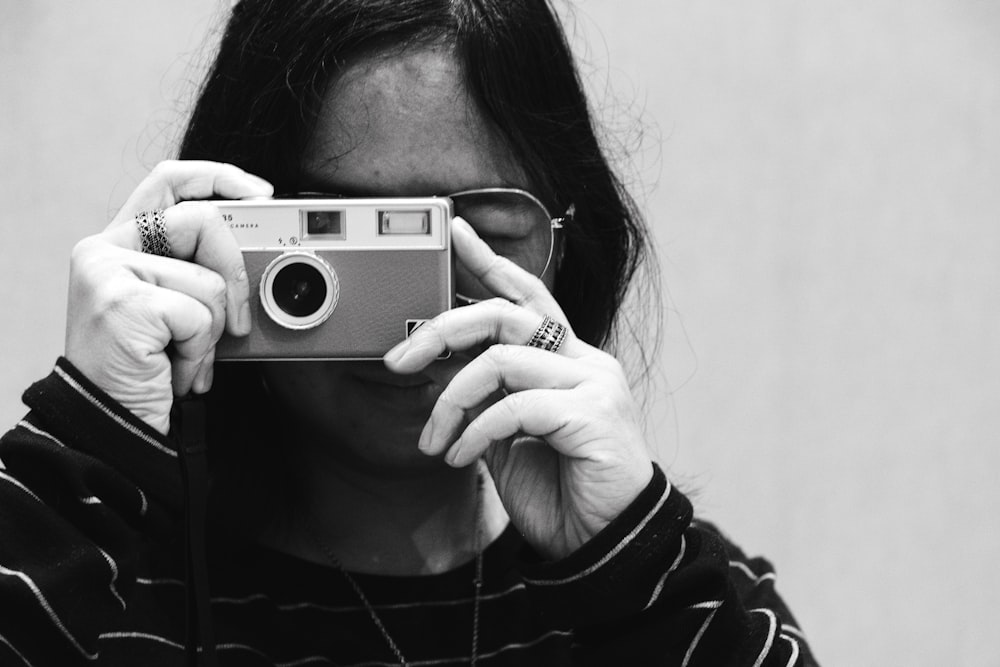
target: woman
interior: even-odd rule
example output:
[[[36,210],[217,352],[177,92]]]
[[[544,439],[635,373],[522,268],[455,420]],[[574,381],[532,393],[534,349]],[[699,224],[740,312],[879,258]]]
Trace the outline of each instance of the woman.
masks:
[[[563,34],[548,4],[540,0],[258,2],[237,4],[176,160],[155,168],[103,233],[81,242],[73,252],[66,357],[24,396],[32,412],[3,439],[1,593],[5,608],[19,611],[0,620],[0,652],[5,664],[179,664],[184,658],[186,631],[181,481],[168,415],[175,396],[208,393],[212,523],[209,535],[210,616],[200,615],[204,657],[238,665],[371,664],[814,664],[805,643],[776,592],[768,564],[745,557],[709,526],[692,520],[690,505],[650,460],[637,409],[618,361],[598,348],[610,341],[623,296],[644,250],[640,221],[602,156]],[[239,247],[213,204],[202,201],[313,191],[354,195],[442,195],[495,188],[518,191],[516,205],[493,202],[498,218],[514,225],[543,207],[562,219],[538,275],[498,256],[476,233],[487,231],[473,208],[452,227],[459,290],[477,298],[426,323],[377,362],[266,362],[238,365],[214,364],[215,343],[223,336],[245,336],[254,325],[251,292]]]

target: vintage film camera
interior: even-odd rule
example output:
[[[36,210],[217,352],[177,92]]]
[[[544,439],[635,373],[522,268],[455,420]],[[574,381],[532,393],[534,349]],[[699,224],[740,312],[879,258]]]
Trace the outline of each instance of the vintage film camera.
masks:
[[[421,323],[452,307],[454,296],[450,227],[453,214],[450,199],[434,198],[304,198],[215,201],[242,249],[250,284],[252,332],[242,339],[225,334],[216,347],[218,360],[293,360],[378,359]]]

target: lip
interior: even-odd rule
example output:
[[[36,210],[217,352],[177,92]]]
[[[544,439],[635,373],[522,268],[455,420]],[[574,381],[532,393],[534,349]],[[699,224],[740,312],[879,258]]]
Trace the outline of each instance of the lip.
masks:
[[[410,374],[406,375],[393,373],[387,370],[373,370],[356,371],[352,374],[357,380],[365,384],[378,385],[382,385],[399,388],[411,388],[420,387],[428,384],[432,384],[433,380],[428,376],[422,373]]]
[[[393,410],[407,409],[416,409],[422,412],[430,410],[440,393],[440,388],[431,378],[424,374],[404,375],[394,374],[390,372],[372,372],[366,371],[351,374],[357,384],[367,397],[380,403]]]

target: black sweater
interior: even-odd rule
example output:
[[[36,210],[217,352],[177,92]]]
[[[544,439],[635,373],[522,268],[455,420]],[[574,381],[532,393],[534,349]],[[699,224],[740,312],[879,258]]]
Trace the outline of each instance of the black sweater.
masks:
[[[181,506],[178,457],[167,440],[126,411],[61,358],[52,374],[24,393],[31,413],[0,440],[0,665],[181,665],[184,660],[185,624],[184,555],[177,535]],[[774,573],[767,561],[747,558],[709,525],[692,519],[691,504],[656,468],[652,482],[620,517],[575,553],[558,562],[545,562],[509,527],[484,553],[478,644],[479,665],[814,665],[806,641],[774,588]],[[224,665],[391,665],[397,662],[356,593],[340,572],[251,544],[217,529],[210,538],[209,557],[212,614],[219,661]],[[407,660],[414,665],[468,665],[472,640],[474,563],[439,575],[407,577],[353,575]]]

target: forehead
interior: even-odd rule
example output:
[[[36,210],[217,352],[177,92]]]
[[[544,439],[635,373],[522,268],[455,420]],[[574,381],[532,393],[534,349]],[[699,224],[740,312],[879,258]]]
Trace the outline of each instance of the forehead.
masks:
[[[527,186],[513,156],[470,99],[458,63],[445,47],[423,47],[385,55],[375,55],[353,63],[328,87],[316,128],[304,157],[305,172],[313,188],[365,194],[444,194],[468,188],[499,185]]]

